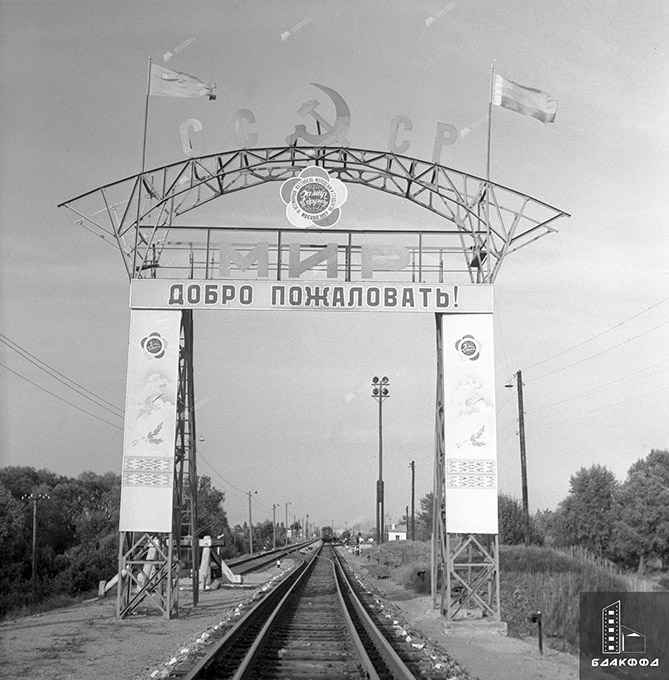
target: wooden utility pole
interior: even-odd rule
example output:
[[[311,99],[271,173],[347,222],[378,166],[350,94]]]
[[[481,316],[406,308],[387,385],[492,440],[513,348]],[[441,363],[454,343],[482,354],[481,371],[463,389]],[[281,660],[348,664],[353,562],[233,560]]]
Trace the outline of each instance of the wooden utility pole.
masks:
[[[524,538],[525,545],[528,546],[530,542],[530,533],[529,512],[528,493],[525,434],[524,415],[523,392],[522,371],[518,370],[516,376],[518,400],[519,426],[520,455],[521,461],[522,502],[523,510]]]
[[[253,555],[253,535],[252,512],[252,495],[257,493],[257,491],[248,491],[249,513],[249,553]]]
[[[288,506],[292,504],[293,503],[287,502],[285,504],[285,542],[286,548],[288,545]]]
[[[22,496],[22,499],[31,501],[33,503],[32,524],[32,575],[31,584],[32,608],[35,608],[37,601],[37,513],[37,507],[40,500],[50,499],[50,496],[45,494],[32,494]]]
[[[411,461],[409,465],[411,472],[411,541],[415,540],[415,461]],[[408,532],[408,526],[407,528],[407,534]]]

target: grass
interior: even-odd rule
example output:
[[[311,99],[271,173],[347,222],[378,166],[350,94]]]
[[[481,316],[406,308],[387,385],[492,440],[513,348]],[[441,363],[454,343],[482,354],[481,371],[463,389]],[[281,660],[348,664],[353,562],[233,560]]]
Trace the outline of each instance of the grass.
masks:
[[[500,592],[502,619],[507,622],[510,635],[521,637],[537,636],[537,626],[529,619],[532,613],[541,611],[545,643],[555,648],[573,653],[578,652],[579,602],[581,592],[651,592],[659,588],[653,581],[619,573],[613,566],[580,551],[574,551],[570,554],[553,549],[534,546],[500,546]],[[430,593],[430,543],[405,541],[382,545],[369,551],[370,562],[391,568],[391,578],[406,588],[425,593]]]
[[[550,548],[515,546],[502,546],[500,550],[500,586],[502,614],[508,625],[510,634],[523,637],[537,635],[537,626],[530,621],[531,613],[541,611],[543,630],[547,643],[556,648],[571,652],[578,651],[579,611],[580,592],[629,591],[631,586],[624,576],[600,565],[586,557],[572,556]]]
[[[96,598],[97,594],[94,590],[88,593],[82,594],[76,597],[65,595],[53,595],[37,603],[33,606],[27,604],[17,605],[7,610],[0,616],[0,620],[12,620],[26,616],[40,614],[57,609],[68,607],[78,604],[88,599]]]
[[[391,569],[392,579],[405,588],[423,594],[429,594],[431,590],[431,563],[430,544],[424,542],[398,541],[367,550],[364,554],[369,556],[369,562]]]

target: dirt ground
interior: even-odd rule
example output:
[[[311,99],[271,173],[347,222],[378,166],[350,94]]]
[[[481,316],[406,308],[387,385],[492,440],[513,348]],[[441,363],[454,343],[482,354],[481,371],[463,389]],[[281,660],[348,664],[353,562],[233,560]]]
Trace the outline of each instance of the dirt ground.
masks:
[[[205,644],[201,636],[232,614],[236,607],[272,584],[284,572],[274,567],[268,571],[248,577],[246,588],[225,588],[201,593],[199,606],[190,606],[191,592],[183,591],[179,619],[165,620],[158,614],[139,614],[120,621],[115,618],[115,603],[113,599],[93,600],[47,613],[0,622],[0,678],[67,680],[154,680],[161,677],[172,664],[196,645]],[[387,579],[379,580],[370,578],[360,569],[361,579],[384,600],[389,611],[419,636],[428,639],[480,680],[566,680],[578,678],[578,661],[576,657],[545,649],[543,656],[539,655],[536,640],[526,641],[510,638],[491,628],[468,623],[462,626],[448,627],[431,606],[430,597],[412,595]],[[359,568],[364,565],[348,556]]]
[[[236,606],[248,601],[282,575],[284,570],[274,567],[264,572],[247,576],[243,587],[229,587],[200,593],[198,606],[193,608],[191,591],[180,592],[179,618],[165,620],[156,609],[131,616],[123,620],[116,620],[116,598],[90,600],[73,606],[35,615],[0,622],[0,678],[27,679],[48,678],[52,680],[143,680],[159,678],[173,660],[181,660],[201,639],[203,634],[233,614]]]
[[[549,649],[544,645],[543,654],[539,654],[539,648],[537,639],[523,640],[506,636],[506,624],[479,620],[464,621],[448,624],[432,606],[432,598],[405,590],[390,579],[378,579],[367,576],[362,579],[369,589],[379,593],[387,602],[417,634],[426,638],[453,658],[473,676],[483,680],[578,680],[578,657]],[[357,566],[358,574],[365,574],[364,566],[368,561],[363,557],[356,558],[347,554],[348,561]]]
[[[388,607],[397,612],[409,629],[428,639],[438,648],[445,651],[449,657],[453,658],[474,677],[484,680],[579,680],[579,657],[552,650],[544,645],[543,654],[539,653],[537,639],[523,640],[506,636],[506,624],[472,620],[448,624],[432,606],[432,599],[403,589],[390,579],[362,578],[365,584],[384,598]],[[358,565],[359,573],[364,574],[365,561],[348,556],[348,560]]]

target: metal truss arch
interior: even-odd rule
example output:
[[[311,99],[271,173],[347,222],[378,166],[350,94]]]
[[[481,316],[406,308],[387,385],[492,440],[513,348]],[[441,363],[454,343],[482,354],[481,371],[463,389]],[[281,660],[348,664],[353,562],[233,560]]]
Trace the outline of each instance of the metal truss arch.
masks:
[[[357,148],[289,146],[226,151],[188,159],[146,171],[100,187],[60,204],[76,213],[79,223],[120,249],[129,278],[143,278],[156,264],[157,234],[175,227],[188,228],[182,221],[183,216],[215,199],[270,182],[283,182],[315,164],[345,183],[361,185],[404,199],[446,220],[447,227],[428,232],[450,234],[457,238],[473,283],[493,282],[506,255],[555,230],[551,223],[567,213],[518,191],[442,165],[389,152]]]
[[[344,183],[367,187],[410,202],[444,221],[435,226],[403,227],[398,219],[386,229],[340,227],[329,229],[335,254],[345,253],[345,264],[332,275],[369,279],[357,261],[365,244],[380,235],[415,235],[412,243],[401,247],[414,259],[400,273],[421,284],[429,275],[441,282],[457,283],[460,276],[475,284],[493,284],[507,255],[555,231],[553,223],[569,214],[522,192],[439,164],[389,152],[358,148],[290,146],[234,150],[189,158],[117,180],[59,204],[75,214],[78,223],[120,251],[128,278],[214,279],[230,276],[223,272],[221,250],[216,252],[216,232],[276,232],[274,242],[265,241],[278,281],[285,269],[281,254],[301,243],[282,243],[283,232],[305,232],[287,223],[277,191],[276,227],[188,223],[185,218],[215,199],[272,182],[283,182],[316,165]],[[122,617],[150,598],[168,619],[178,613],[179,570],[183,567],[192,573],[194,605],[198,601],[197,502],[191,314],[182,317],[173,514],[172,533],[160,535],[122,536],[119,551],[118,617]],[[437,313],[438,378],[435,431],[434,521],[432,550],[433,600],[440,591],[442,612],[452,619],[464,608],[478,608],[485,617],[500,619],[498,537],[452,536],[447,532],[445,512],[445,475],[444,402],[441,317]],[[319,238],[305,248],[323,250]],[[300,276],[288,268],[288,279]],[[443,252],[450,260],[443,266]],[[170,262],[172,252],[178,261]]]

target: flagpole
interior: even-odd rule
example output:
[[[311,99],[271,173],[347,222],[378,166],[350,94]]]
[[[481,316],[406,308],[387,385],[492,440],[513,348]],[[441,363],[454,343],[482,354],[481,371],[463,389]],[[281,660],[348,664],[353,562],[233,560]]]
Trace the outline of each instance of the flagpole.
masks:
[[[148,117],[150,93],[151,73],[152,59],[150,55],[148,58],[147,83],[144,122],[143,139],[142,150],[142,161],[141,172],[144,174],[145,168],[147,136],[148,124]]]
[[[489,98],[488,121],[487,146],[486,167],[486,241],[485,247],[490,251],[490,181],[491,157],[491,142],[492,120],[493,95],[494,81],[494,60],[491,64],[490,77]],[[489,282],[490,276],[490,258],[486,257],[487,282]]]
[[[487,146],[486,169],[486,182],[489,183],[490,179],[491,153],[491,141],[492,119],[493,94],[494,80],[494,61],[491,65],[490,78],[489,98],[488,121]]]
[[[135,231],[135,239],[133,253],[132,278],[136,277],[138,273],[137,254],[139,243],[140,220],[141,212],[141,202],[143,175],[145,171],[146,151],[148,123],[148,118],[150,91],[152,57],[148,56],[147,79],[147,84],[145,104],[144,125],[143,131],[141,172],[137,188],[137,221]]]

